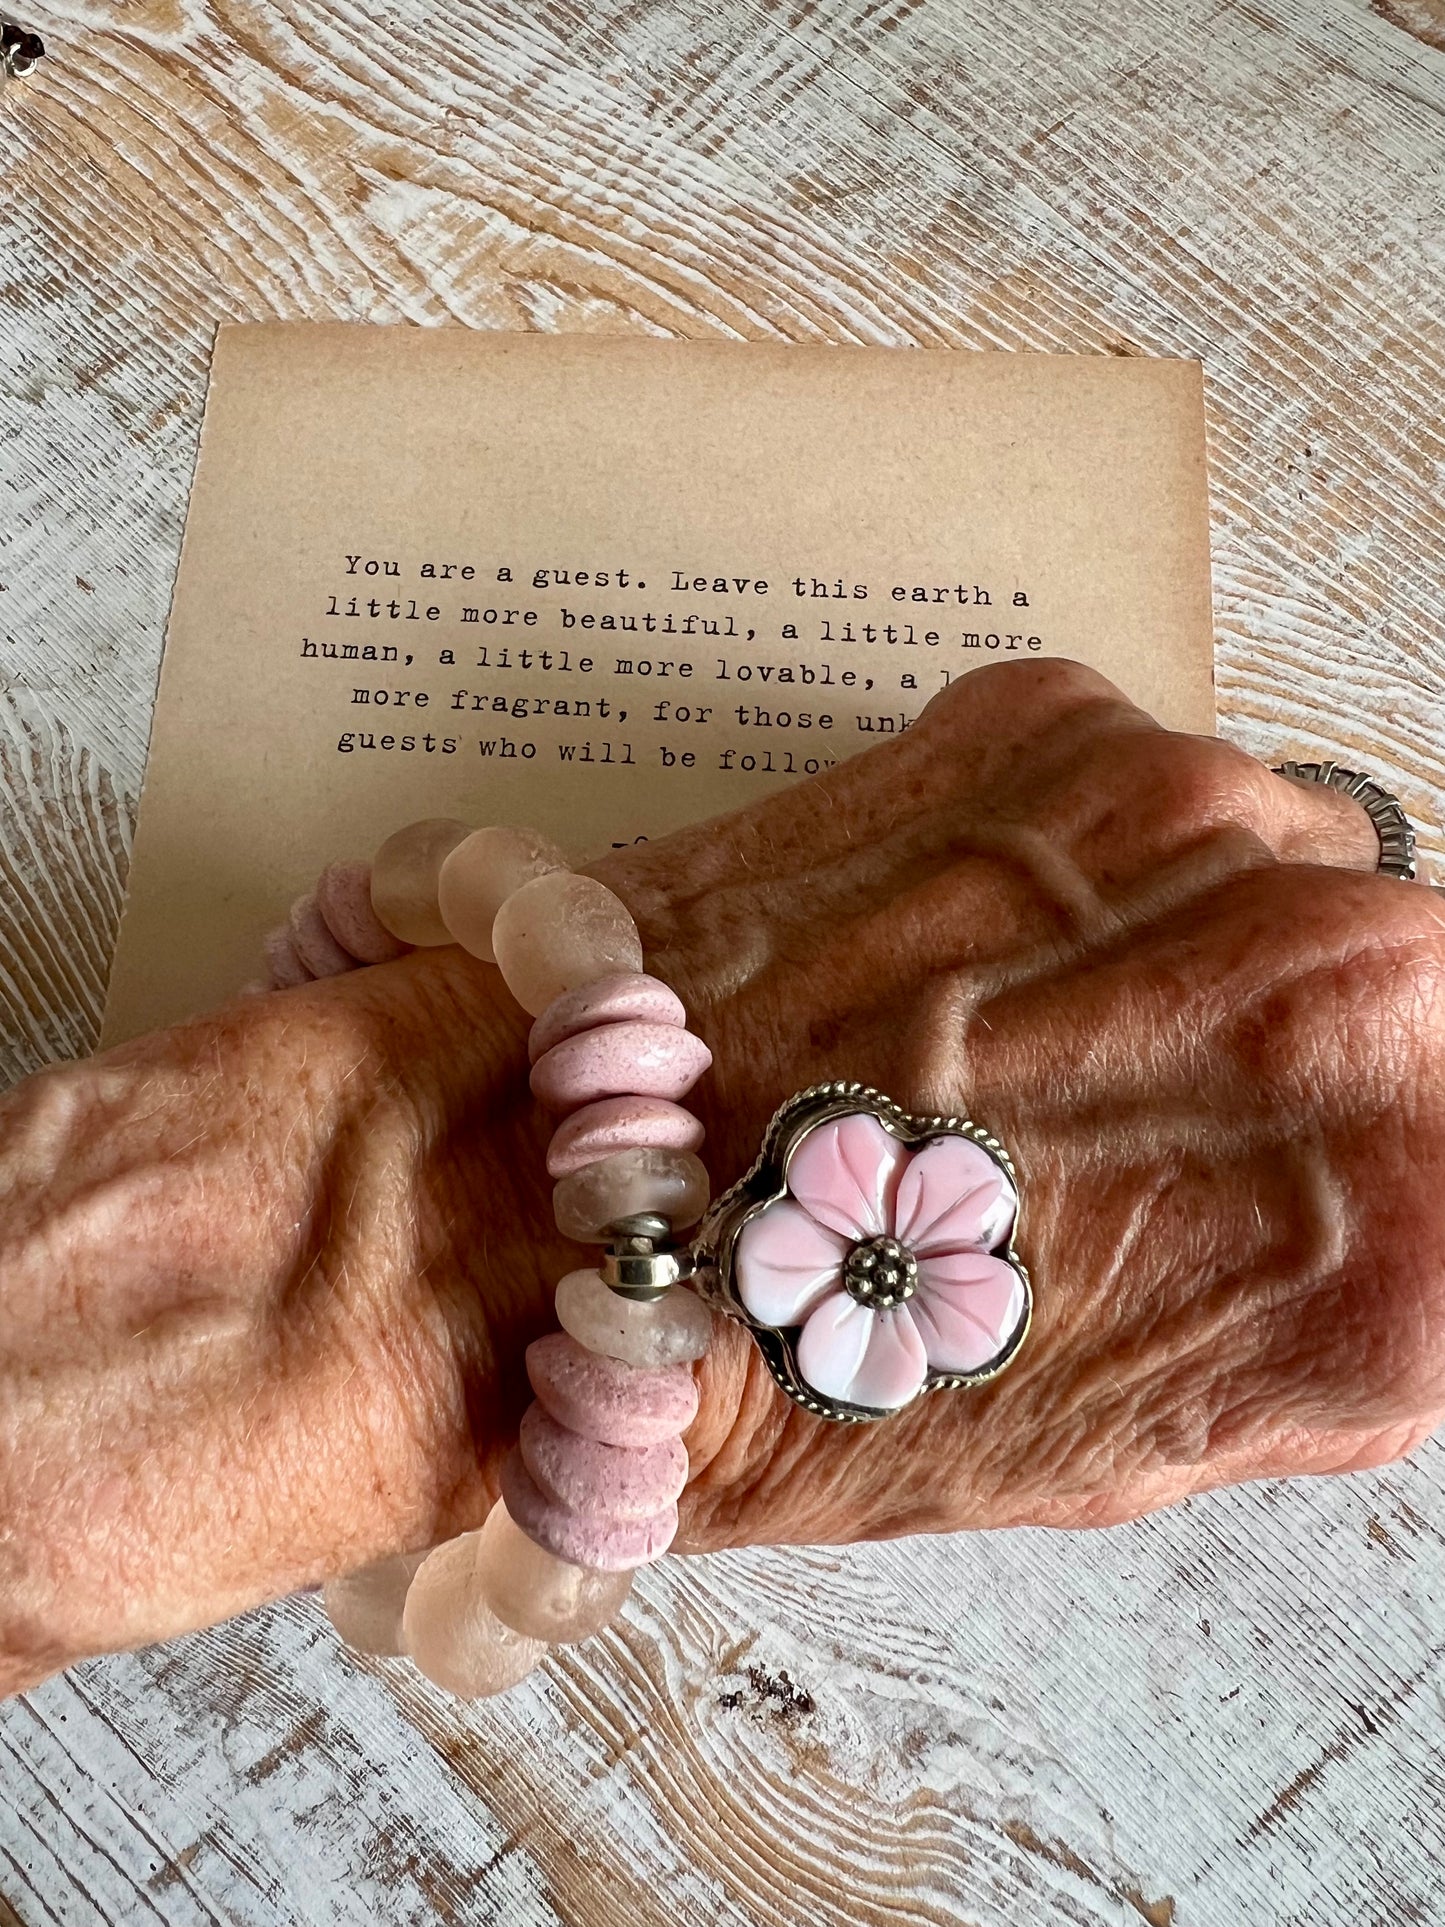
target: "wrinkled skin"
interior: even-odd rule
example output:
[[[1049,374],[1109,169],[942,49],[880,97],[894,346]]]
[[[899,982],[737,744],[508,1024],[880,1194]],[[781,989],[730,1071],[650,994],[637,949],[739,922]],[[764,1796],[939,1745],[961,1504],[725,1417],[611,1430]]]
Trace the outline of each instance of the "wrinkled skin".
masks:
[[[808,1083],[841,1075],[874,1083],[913,1110],[970,1112],[1014,1150],[1025,1204],[1018,1243],[1036,1281],[1035,1325],[1015,1364],[986,1389],[931,1395],[879,1425],[830,1427],[787,1404],[741,1330],[727,1325],[703,1367],[681,1546],[829,1541],[1020,1523],[1108,1525],[1230,1481],[1376,1466],[1413,1450],[1445,1409],[1445,914],[1435,892],[1374,876],[1374,831],[1347,799],[1283,781],[1226,744],[1164,732],[1094,673],[1066,663],[984,668],[937,697],[910,732],[752,808],[592,865],[635,911],[653,970],[679,989],[716,1062],[694,1095],[718,1189],[745,1169],[776,1103]],[[155,1640],[481,1520],[527,1394],[521,1349],[551,1324],[550,1287],[577,1256],[551,1229],[543,1156],[549,1127],[526,1091],[526,1023],[494,971],[451,948],[255,1000],[27,1081],[0,1108],[0,1689],[16,1690],[84,1654]]]

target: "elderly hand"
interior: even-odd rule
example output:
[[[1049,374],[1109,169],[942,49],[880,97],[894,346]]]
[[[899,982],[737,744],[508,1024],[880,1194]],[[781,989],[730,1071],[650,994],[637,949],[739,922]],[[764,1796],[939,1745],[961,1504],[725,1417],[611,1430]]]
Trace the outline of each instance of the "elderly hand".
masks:
[[[689,1100],[709,1129],[703,1154],[719,1191],[746,1168],[776,1104],[807,1084],[841,1076],[875,1084],[913,1111],[966,1111],[1000,1133],[1021,1170],[1023,1255],[1036,1285],[1035,1325],[1015,1364],[987,1388],[931,1395],[881,1424],[834,1428],[787,1403],[743,1331],[726,1325],[705,1364],[680,1546],[831,1541],[1022,1522],[1074,1526],[1117,1522],[1225,1481],[1376,1465],[1413,1449],[1445,1406],[1445,916],[1431,891],[1374,876],[1374,829],[1347,798],[1284,781],[1222,742],[1167,733],[1088,669],[1043,662],[985,668],[944,691],[906,734],[743,811],[593,864],[638,917],[650,969],[678,988],[715,1064]],[[30,1080],[0,1106],[0,1685],[13,1690],[83,1654],[168,1636],[287,1590],[480,1523],[525,1400],[524,1343],[551,1325],[551,1287],[577,1255],[552,1229],[543,1155],[549,1127],[526,1092],[525,1020],[491,969],[449,948],[256,1000]]]

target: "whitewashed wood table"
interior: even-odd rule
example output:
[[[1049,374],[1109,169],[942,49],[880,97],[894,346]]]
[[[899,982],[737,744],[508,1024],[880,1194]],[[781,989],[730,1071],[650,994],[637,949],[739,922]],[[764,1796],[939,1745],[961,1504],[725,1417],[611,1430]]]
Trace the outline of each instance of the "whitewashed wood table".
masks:
[[[1201,357],[1209,374],[1221,726],[1257,754],[1336,754],[1396,786],[1438,858],[1445,789],[1445,5],[1433,0],[1080,0],[785,0],[389,0],[140,0],[25,4],[52,55],[32,81],[0,93],[0,993],[4,1079],[93,1043],[117,914],[215,321],[299,317]],[[983,1927],[1360,1927],[1445,1922],[1445,1452],[1433,1444],[1408,1465],[1346,1481],[1239,1489],[1107,1535],[1016,1534],[672,1563],[645,1577],[627,1620],[500,1705],[465,1710],[385,1667],[343,1658],[311,1600],[294,1600],[170,1647],[87,1665],[0,1710],[0,1923],[634,1923],[961,1922]]]

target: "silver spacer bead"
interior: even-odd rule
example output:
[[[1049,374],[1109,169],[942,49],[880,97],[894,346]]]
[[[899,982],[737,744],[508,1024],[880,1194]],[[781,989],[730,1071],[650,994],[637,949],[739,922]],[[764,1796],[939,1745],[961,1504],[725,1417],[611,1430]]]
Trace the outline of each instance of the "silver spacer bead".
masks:
[[[605,1229],[616,1238],[645,1238],[657,1244],[671,1237],[671,1226],[669,1220],[659,1212],[641,1212],[615,1220]]]
[[[669,1288],[691,1275],[693,1268],[692,1250],[663,1242],[672,1238],[671,1224],[658,1214],[638,1214],[615,1221],[606,1228],[612,1236],[598,1267],[602,1281],[621,1297],[646,1303],[661,1298]]]

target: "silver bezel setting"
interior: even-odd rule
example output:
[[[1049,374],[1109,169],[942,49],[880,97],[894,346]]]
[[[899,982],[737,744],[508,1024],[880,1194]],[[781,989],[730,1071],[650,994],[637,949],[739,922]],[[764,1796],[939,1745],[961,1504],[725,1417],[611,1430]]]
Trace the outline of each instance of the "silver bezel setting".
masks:
[[[1017,1171],[1007,1150],[993,1133],[963,1115],[913,1115],[874,1087],[842,1080],[806,1088],[781,1105],[767,1126],[759,1156],[746,1174],[711,1204],[692,1241],[693,1286],[706,1301],[749,1327],[775,1380],[791,1400],[810,1413],[836,1422],[855,1423],[887,1418],[894,1413],[828,1399],[806,1383],[798,1372],[796,1346],[800,1328],[767,1326],[753,1317],[738,1297],[734,1274],[734,1253],[741,1230],[754,1216],[788,1194],[788,1164],[799,1143],[820,1125],[851,1113],[870,1113],[892,1135],[913,1150],[941,1136],[963,1136],[982,1148],[1003,1170],[1018,1195]],[[1017,1216],[1008,1238],[992,1252],[1015,1268],[1024,1286],[1025,1308],[1019,1327],[1002,1352],[984,1368],[972,1374],[928,1372],[922,1392],[986,1384],[1005,1370],[1026,1338],[1032,1321],[1033,1293],[1029,1274],[1015,1247]]]

